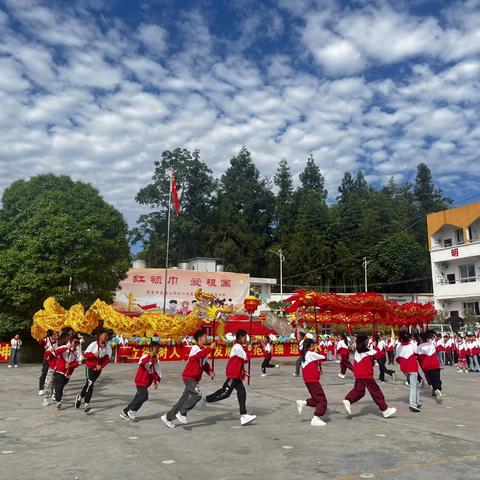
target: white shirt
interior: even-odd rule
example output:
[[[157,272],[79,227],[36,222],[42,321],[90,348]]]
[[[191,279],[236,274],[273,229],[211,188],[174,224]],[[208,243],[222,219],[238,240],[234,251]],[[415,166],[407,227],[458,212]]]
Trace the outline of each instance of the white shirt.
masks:
[[[22,341],[19,339],[20,340],[16,340],[14,337],[11,341],[11,348],[14,349],[20,349],[21,345],[22,345]]]

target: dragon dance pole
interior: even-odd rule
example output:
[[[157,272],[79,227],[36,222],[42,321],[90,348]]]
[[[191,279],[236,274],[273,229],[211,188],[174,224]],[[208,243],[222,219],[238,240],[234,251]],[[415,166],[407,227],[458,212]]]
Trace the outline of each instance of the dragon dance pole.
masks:
[[[168,277],[169,255],[170,234],[171,212],[172,193],[173,177],[173,167],[171,173],[169,193],[168,209],[167,232],[166,254],[165,269],[164,281],[163,304],[163,314],[167,313],[166,312],[166,307],[167,285]]]
[[[213,323],[212,328],[213,332],[212,333],[212,343],[215,343],[215,339],[216,323],[216,314],[213,319]],[[212,371],[214,374],[215,370],[215,357],[214,350],[213,348],[211,353],[212,355]]]
[[[250,315],[249,330],[250,344],[252,344],[252,329],[253,313],[251,312],[248,314]],[[250,385],[251,373],[251,351],[249,356],[248,363],[248,376],[247,385]]]

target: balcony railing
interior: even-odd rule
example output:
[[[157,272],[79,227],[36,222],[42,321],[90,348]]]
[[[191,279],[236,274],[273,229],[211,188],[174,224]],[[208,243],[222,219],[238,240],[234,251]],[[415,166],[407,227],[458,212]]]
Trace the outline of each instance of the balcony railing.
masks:
[[[459,242],[454,242],[452,241],[451,245],[445,245],[442,240],[442,242],[440,243],[433,240],[432,241],[432,250],[448,249],[456,247],[463,246],[471,244],[480,243],[480,238],[473,238],[473,239],[465,241]]]
[[[438,279],[436,283],[438,285],[448,285],[463,284],[467,283],[480,282],[480,276],[472,276],[470,277],[465,277],[458,279],[454,280],[442,279]]]

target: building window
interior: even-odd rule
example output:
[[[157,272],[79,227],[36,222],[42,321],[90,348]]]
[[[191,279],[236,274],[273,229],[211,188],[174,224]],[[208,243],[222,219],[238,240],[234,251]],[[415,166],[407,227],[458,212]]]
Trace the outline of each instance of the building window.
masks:
[[[478,301],[474,301],[476,302],[467,302],[463,303],[463,307],[464,313],[470,312],[478,316],[479,314],[480,316],[480,306]]]
[[[444,239],[443,244],[444,242],[444,247],[451,247],[452,245],[452,239],[448,238],[450,239]]]
[[[456,240],[457,244],[463,244],[464,242],[464,233],[463,229],[456,229]]]
[[[475,265],[473,264],[465,264],[459,266],[460,275],[460,279],[461,283],[475,282],[476,281],[475,270]]]

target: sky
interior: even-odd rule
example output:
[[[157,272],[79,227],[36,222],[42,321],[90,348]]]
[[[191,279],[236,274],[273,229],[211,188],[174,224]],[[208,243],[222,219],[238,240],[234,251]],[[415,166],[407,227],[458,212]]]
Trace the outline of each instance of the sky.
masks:
[[[159,159],[163,150],[181,147],[200,149],[201,157],[218,177],[228,167],[229,160],[244,144],[251,152],[262,175],[272,177],[281,158],[287,159],[295,176],[302,171],[308,156],[312,153],[326,179],[330,202],[334,200],[343,172],[362,169],[373,186],[383,184],[392,176],[399,181],[413,179],[418,162],[427,162],[443,191],[457,202],[480,191],[480,0],[451,1],[241,0],[184,1],[164,0],[84,0],[68,1],[0,0],[0,194],[14,180],[48,172],[68,175],[96,186],[107,200],[118,208],[132,227],[143,210],[134,200],[135,194],[152,179],[153,162]]]

